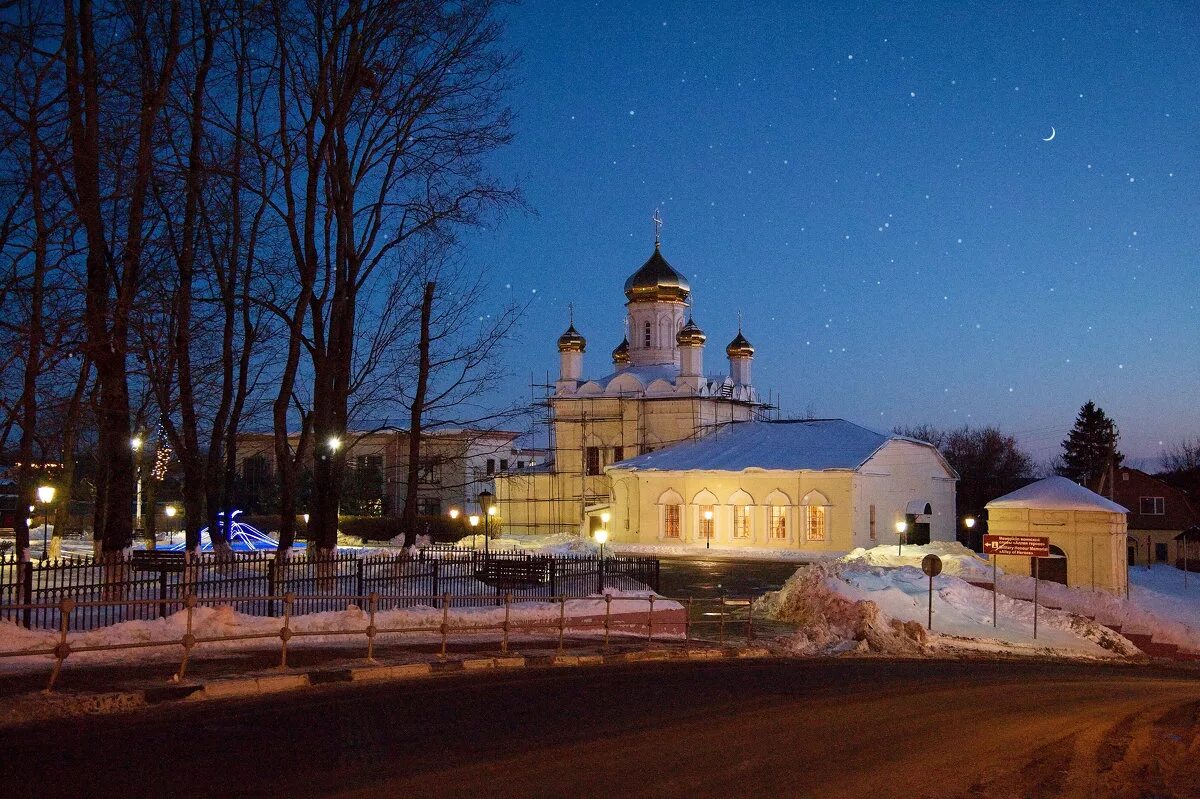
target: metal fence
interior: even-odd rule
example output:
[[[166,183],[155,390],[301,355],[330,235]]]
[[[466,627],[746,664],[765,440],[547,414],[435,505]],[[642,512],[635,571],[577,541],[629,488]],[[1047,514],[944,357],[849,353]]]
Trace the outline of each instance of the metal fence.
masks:
[[[607,653],[613,636],[651,648],[656,642],[682,644],[686,655],[694,643],[751,645],[755,640],[755,610],[750,600],[718,598],[665,598],[652,593],[618,598],[605,594],[602,609],[566,612],[568,605],[576,602],[599,603],[595,597],[518,598],[506,591],[501,598],[495,621],[453,613],[451,609],[492,604],[492,595],[394,597],[428,608],[441,608],[432,618],[418,616],[385,619],[377,615],[386,598],[374,593],[366,595],[299,595],[291,593],[251,599],[279,603],[283,625],[269,630],[253,629],[230,634],[203,634],[194,623],[195,610],[206,605],[233,605],[247,597],[223,596],[202,600],[191,594],[165,603],[184,612],[182,636],[161,631],[160,637],[119,642],[82,643],[68,638],[76,616],[100,606],[155,608],[161,604],[158,599],[129,599],[80,602],[67,598],[50,605],[28,609],[54,609],[59,622],[56,634],[38,646],[0,652],[0,659],[50,657],[49,692],[55,685],[65,662],[71,654],[154,648],[180,651],[181,661],[172,681],[184,679],[190,661],[213,646],[252,641],[279,648],[279,668],[289,667],[289,649],[302,637],[365,643],[365,659],[373,665],[380,637],[389,637],[394,644],[412,643],[437,646],[436,657],[445,660],[452,637],[473,650],[494,650],[498,644],[500,655],[508,655],[513,635],[540,642],[562,653],[568,636],[584,638]],[[337,626],[312,629],[297,626],[297,609],[312,601],[333,601],[343,609],[351,605],[366,609],[365,625],[344,619]],[[521,614],[521,605],[550,607],[558,613]]]
[[[66,628],[72,631],[92,630],[122,621],[162,617],[181,609],[184,597],[191,596],[204,603],[223,597],[238,612],[275,617],[283,612],[279,597],[290,594],[297,598],[290,612],[296,615],[345,609],[344,597],[377,595],[381,610],[412,606],[427,597],[454,596],[456,606],[498,603],[504,592],[521,599],[549,599],[563,595],[582,596],[607,590],[659,589],[659,562],[653,558],[558,555],[544,556],[520,551],[482,552],[441,546],[422,551],[417,555],[338,552],[328,556],[297,554],[280,561],[271,553],[206,554],[185,559],[162,553],[137,553],[119,558],[20,562],[13,556],[0,556],[0,618],[31,628],[59,629],[62,621],[58,605],[66,598],[76,603]],[[501,571],[535,577],[522,583],[490,586],[479,578],[490,573],[489,561],[508,566]]]

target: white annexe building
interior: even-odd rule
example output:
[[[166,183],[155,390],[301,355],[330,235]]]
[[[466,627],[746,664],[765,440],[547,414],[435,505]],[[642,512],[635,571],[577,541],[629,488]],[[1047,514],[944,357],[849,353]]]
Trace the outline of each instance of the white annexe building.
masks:
[[[897,522],[905,522],[909,541],[954,541],[956,474],[932,445],[905,437],[881,434],[841,419],[814,420],[733,422],[695,442],[683,443],[613,464],[606,469],[613,497],[606,507],[589,508],[589,515],[608,512],[610,540],[626,543],[759,548],[837,552],[897,541]]]

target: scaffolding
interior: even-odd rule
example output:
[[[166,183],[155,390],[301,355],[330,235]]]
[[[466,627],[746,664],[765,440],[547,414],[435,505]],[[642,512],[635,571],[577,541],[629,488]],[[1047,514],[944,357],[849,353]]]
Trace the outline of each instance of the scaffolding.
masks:
[[[769,391],[767,401],[735,399],[730,392],[711,396],[645,396],[644,392],[621,392],[600,395],[559,396],[548,372],[543,382],[530,378],[532,413],[529,434],[537,443],[545,440],[549,455],[546,462],[531,470],[504,475],[508,496],[502,499],[501,513],[516,523],[508,528],[540,533],[579,533],[588,508],[611,500],[602,467],[657,449],[699,439],[731,423],[741,421],[765,421],[778,419],[779,404],[777,395]],[[577,441],[560,442],[557,428],[563,424],[577,427]],[[525,504],[525,523],[516,522],[511,504]],[[679,431],[679,435],[663,437],[664,430]],[[598,458],[588,459],[591,448],[598,449]]]

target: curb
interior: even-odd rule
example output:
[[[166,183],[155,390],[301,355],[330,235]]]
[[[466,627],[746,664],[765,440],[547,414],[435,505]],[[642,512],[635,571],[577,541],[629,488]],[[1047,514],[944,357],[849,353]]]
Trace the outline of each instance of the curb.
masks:
[[[771,657],[772,653],[765,647],[750,648],[652,649],[610,654],[515,656],[504,656],[333,669],[319,669],[307,672],[226,678],[207,681],[164,685],[120,694],[129,707],[159,705],[171,703],[237,699],[283,693],[332,684],[401,681],[432,677],[440,674],[537,668],[550,669],[599,666],[609,664],[641,663],[674,660],[730,660]]]

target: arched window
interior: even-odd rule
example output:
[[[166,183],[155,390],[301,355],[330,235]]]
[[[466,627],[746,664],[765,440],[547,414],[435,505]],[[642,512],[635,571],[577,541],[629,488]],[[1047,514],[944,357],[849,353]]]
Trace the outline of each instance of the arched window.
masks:
[[[791,502],[790,498],[778,489],[767,496],[766,503],[769,507],[768,524],[769,538],[774,541],[781,541],[788,539],[788,532],[787,509]]]
[[[661,537],[665,539],[680,539],[682,530],[682,514],[683,500],[681,496],[673,490],[669,489],[659,496],[658,503],[662,510]]]
[[[752,535],[752,511],[754,500],[746,491],[740,489],[731,496],[730,502],[733,507],[733,529],[732,534],[734,539],[750,539]]]
[[[644,347],[649,349],[652,345],[652,325],[648,320],[644,327]]]
[[[828,524],[827,511],[830,504],[828,499],[818,491],[813,490],[803,498],[802,503],[805,507],[805,540],[809,542],[825,542],[828,537]]]

